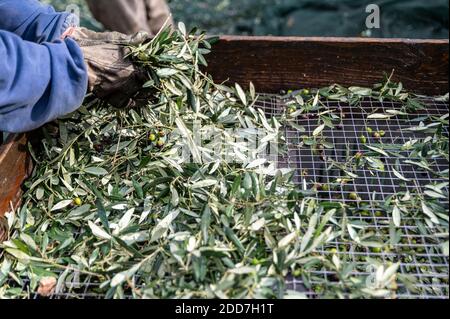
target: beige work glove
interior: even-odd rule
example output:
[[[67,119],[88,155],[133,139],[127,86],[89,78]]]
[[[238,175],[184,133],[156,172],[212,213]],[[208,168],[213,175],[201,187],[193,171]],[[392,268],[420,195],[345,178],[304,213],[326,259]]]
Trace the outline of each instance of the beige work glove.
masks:
[[[133,45],[137,45],[149,39],[148,33],[141,32],[131,36],[116,32],[96,32],[83,28],[70,28],[63,35],[64,38],[69,37],[76,41],[82,49],[88,70],[88,91],[93,93],[97,97],[119,108],[136,106],[136,98],[146,80],[145,72],[133,64],[126,56],[129,52],[128,46]]]

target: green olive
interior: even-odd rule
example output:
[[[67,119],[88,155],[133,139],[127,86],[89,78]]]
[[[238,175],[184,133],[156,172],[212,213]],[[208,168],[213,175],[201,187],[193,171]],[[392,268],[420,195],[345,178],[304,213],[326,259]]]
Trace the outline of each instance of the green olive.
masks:
[[[323,287],[317,286],[314,288],[314,292],[317,294],[319,294],[323,293],[324,290]]]
[[[260,262],[257,258],[253,258],[252,261],[252,265],[256,265],[255,266],[260,264]]]
[[[153,133],[149,135],[149,140],[152,142],[156,141],[157,138],[155,134],[154,135]]]
[[[73,200],[74,205],[79,206],[83,205],[82,204],[82,202],[81,198],[78,197]]]
[[[164,140],[160,139],[156,142],[156,145],[160,148],[164,147],[165,143]]]
[[[149,60],[149,56],[146,54],[142,52],[141,51],[138,55],[138,59],[141,61],[147,61]]]
[[[349,194],[349,199],[352,200],[359,200],[359,196],[355,193],[353,192]]]
[[[295,278],[299,278],[302,274],[303,273],[301,269],[298,269],[294,271],[293,274]]]
[[[378,254],[382,252],[382,248],[380,247],[374,247],[371,249],[373,253],[377,253]]]
[[[292,106],[288,108],[288,114],[292,114],[296,112],[297,110],[297,108]]]
[[[360,142],[364,144],[367,143],[367,138],[363,135],[361,135],[360,138]]]

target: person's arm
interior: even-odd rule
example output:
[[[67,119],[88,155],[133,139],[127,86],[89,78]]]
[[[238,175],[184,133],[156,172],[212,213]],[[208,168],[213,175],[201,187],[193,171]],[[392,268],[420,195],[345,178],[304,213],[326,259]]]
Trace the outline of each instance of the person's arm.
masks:
[[[71,113],[81,105],[87,90],[88,76],[86,67],[80,47],[71,39],[51,43],[37,44],[23,40],[18,36],[6,31],[0,31],[0,131],[4,131],[14,133],[30,131],[61,116]]]
[[[45,5],[36,0],[0,0],[0,29],[12,32],[19,36],[25,40],[38,43],[48,42],[52,42],[60,38],[63,32],[69,27],[73,26],[76,21],[74,16],[68,13],[56,13],[51,6]]]

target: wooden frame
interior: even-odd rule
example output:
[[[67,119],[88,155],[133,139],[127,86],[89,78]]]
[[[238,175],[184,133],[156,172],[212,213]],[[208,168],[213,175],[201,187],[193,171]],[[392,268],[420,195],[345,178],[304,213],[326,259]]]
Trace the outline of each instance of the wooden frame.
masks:
[[[270,93],[291,89],[321,87],[337,83],[347,86],[370,86],[382,80],[384,71],[388,73],[395,69],[394,80],[402,82],[407,89],[419,93],[433,95],[448,93],[448,76],[449,40],[376,39],[368,38],[311,38],[289,37],[246,37],[224,36],[214,47],[212,54],[208,58],[209,65],[208,70],[217,82],[228,80],[244,85],[252,81],[255,85],[258,91]]]
[[[0,216],[11,209],[11,204],[15,206],[19,205],[21,193],[21,185],[31,172],[32,164],[31,158],[27,152],[27,137],[24,134],[20,135],[10,135],[4,144],[0,146]]]
[[[229,81],[247,85],[251,80],[259,92],[271,93],[285,90],[306,87],[315,88],[337,83],[348,86],[369,86],[382,80],[384,72],[395,70],[394,80],[402,82],[407,89],[419,93],[431,95],[440,95],[448,92],[449,40],[378,39],[352,38],[310,38],[288,37],[256,37],[222,36],[214,46],[213,51],[208,57],[209,66],[207,70],[217,82]],[[26,151],[26,137],[22,135],[15,135],[10,137],[5,145],[0,146],[0,216],[9,209],[11,201],[16,205],[20,197],[20,186],[28,175],[31,161]]]

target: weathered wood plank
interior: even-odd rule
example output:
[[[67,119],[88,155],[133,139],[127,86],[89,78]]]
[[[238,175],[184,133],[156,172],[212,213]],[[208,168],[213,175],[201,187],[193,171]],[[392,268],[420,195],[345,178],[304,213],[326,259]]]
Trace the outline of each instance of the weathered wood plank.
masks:
[[[406,88],[417,93],[436,95],[448,93],[448,74],[449,40],[374,39],[358,38],[309,38],[287,37],[246,37],[224,36],[214,45],[212,54],[208,58],[208,71],[216,81],[240,82],[243,86],[252,81],[259,91],[268,93],[304,87],[320,87],[338,83],[347,86],[353,85],[369,86],[382,80],[384,72],[395,70],[394,80],[403,82]]]
[[[30,157],[27,152],[26,147],[27,140],[26,136],[22,134],[23,135],[10,135],[4,145],[0,145],[0,216],[3,216],[10,208],[11,203],[15,206],[19,204],[21,192],[21,185],[31,171],[32,163]]]

